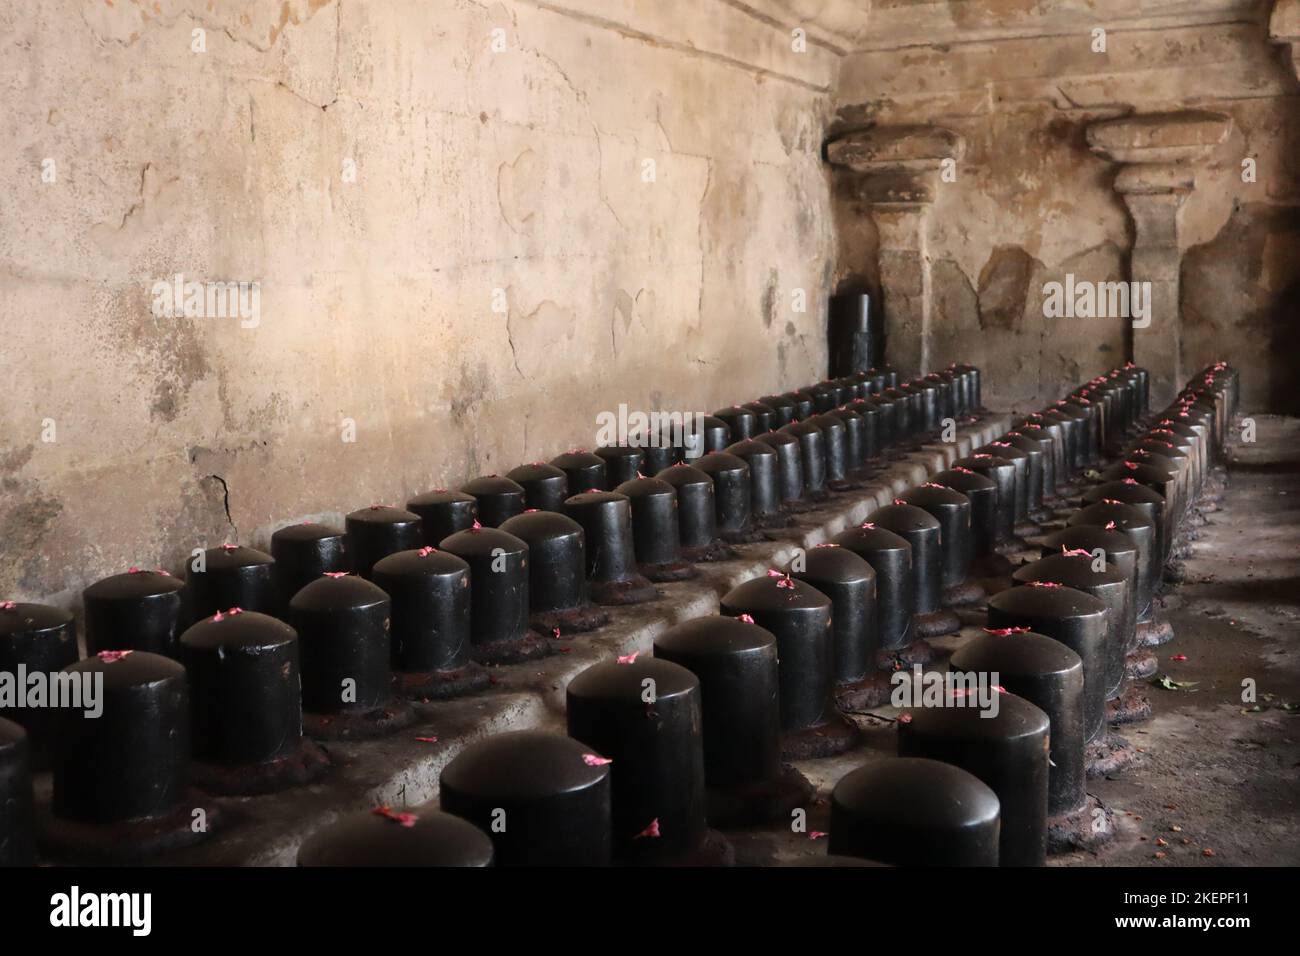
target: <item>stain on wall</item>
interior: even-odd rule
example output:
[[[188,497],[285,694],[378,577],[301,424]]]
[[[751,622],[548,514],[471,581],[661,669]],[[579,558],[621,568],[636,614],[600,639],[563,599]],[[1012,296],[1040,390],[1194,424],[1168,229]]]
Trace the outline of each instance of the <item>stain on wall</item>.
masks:
[[[819,331],[834,253],[828,178],[818,152],[837,57],[821,46],[794,55],[780,26],[730,3],[675,0],[610,10],[590,1],[473,3],[199,0],[104,4],[54,0],[0,10],[7,108],[0,123],[10,160],[0,166],[6,209],[0,235],[0,367],[8,399],[0,408],[0,597],[75,603],[82,586],[131,565],[179,568],[191,550],[233,540],[265,547],[274,528],[309,517],[333,521],[366,504],[392,501],[593,443],[598,411],[629,406],[700,411],[819,378],[826,360]],[[153,283],[180,275],[184,281],[258,283],[261,315],[253,327],[231,317],[170,318],[153,314]],[[807,312],[793,312],[789,289],[807,290]],[[40,440],[45,420],[56,422],[56,440]]]

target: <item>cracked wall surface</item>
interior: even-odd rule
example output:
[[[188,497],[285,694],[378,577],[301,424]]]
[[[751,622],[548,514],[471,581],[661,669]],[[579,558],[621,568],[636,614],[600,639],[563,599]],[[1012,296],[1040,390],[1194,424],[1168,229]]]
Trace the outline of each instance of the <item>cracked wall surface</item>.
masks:
[[[1295,160],[1300,132],[1300,88],[1286,49],[1268,41],[1266,23],[1272,0],[1208,0],[1185,4],[1084,3],[1028,4],[995,0],[929,1],[918,4],[875,4],[873,15],[879,34],[843,59],[831,133],[881,124],[934,124],[960,133],[967,147],[952,182],[937,182],[928,241],[933,286],[931,365],[967,360],[985,369],[986,399],[996,407],[1029,410],[1058,397],[1062,381],[1075,382],[1123,361],[1129,336],[1144,334],[1113,318],[1057,319],[1044,317],[1042,285],[1067,277],[1098,283],[1126,279],[1134,233],[1124,203],[1112,188],[1117,167],[1090,152],[1083,131],[1096,119],[1192,107],[1221,111],[1233,118],[1233,134],[1196,172],[1196,186],[1181,209],[1183,367],[1193,369],[1223,358],[1243,369],[1243,401],[1247,407],[1293,413],[1300,409],[1292,367],[1300,259],[1296,254],[1300,167]],[[877,230],[871,207],[856,199],[850,177],[840,173],[834,187],[838,251],[836,285],[875,292],[889,311],[888,290],[880,290]],[[1106,29],[1105,51],[1093,51],[1095,27]],[[1253,160],[1254,181],[1244,181],[1242,162]]]
[[[70,604],[88,582],[131,565],[179,568],[190,549],[236,540],[264,547],[276,526],[406,497],[593,443],[597,411],[630,407],[701,410],[819,378],[825,364],[822,322],[834,254],[829,178],[818,153],[839,57],[823,43],[793,53],[784,20],[724,0],[507,0],[495,3],[382,0],[53,1],[0,7],[0,187],[4,200],[0,233],[0,379],[0,596]],[[259,282],[260,321],[155,316],[152,287],[180,273],[186,280]],[[806,291],[807,311],[794,312],[794,289]]]

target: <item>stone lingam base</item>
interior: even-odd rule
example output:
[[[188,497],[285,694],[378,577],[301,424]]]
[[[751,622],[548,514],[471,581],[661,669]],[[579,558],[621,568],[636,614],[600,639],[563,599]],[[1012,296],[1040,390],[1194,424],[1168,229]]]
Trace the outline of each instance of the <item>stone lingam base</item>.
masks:
[[[589,633],[607,625],[610,619],[609,611],[589,603],[577,607],[554,611],[536,612],[530,615],[529,622],[531,629],[543,637],[561,639],[576,634]]]
[[[891,674],[882,670],[877,670],[855,681],[838,682],[834,685],[833,696],[836,706],[843,711],[859,711],[882,705],[890,699],[892,689]]]
[[[1140,649],[1127,654],[1125,662],[1125,675],[1128,679],[1139,681],[1148,679],[1154,676],[1159,667],[1158,660],[1154,654],[1144,649]]]
[[[749,786],[730,788],[709,788],[707,795],[707,819],[713,824],[727,828],[757,825],[774,822],[789,822],[793,809],[805,806],[813,796],[814,787],[806,777],[790,764],[782,764],[779,773],[770,779]]]
[[[925,639],[916,639],[898,648],[880,649],[876,654],[877,668],[888,673],[901,668],[910,668],[917,665],[926,666],[936,659],[937,653],[934,647]]]
[[[1047,848],[1049,856],[1078,851],[1095,852],[1114,839],[1117,833],[1114,823],[1113,811],[1090,793],[1082,806],[1073,811],[1048,819]]]
[[[589,585],[592,598],[596,604],[607,606],[623,606],[643,603],[655,600],[662,596],[663,592],[641,574],[636,574],[626,579],[606,582],[591,581]]]
[[[725,543],[721,539],[716,539],[708,545],[700,547],[682,547],[681,552],[682,558],[695,564],[724,562],[734,560],[741,556],[741,552]]]
[[[140,862],[166,852],[191,846],[207,839],[222,822],[223,812],[212,797],[192,788],[172,810],[162,816],[102,824],[81,822],[55,816],[46,810],[38,816],[38,843],[42,855],[68,862],[98,864],[120,864]]]
[[[470,653],[475,662],[489,667],[538,660],[555,652],[548,641],[530,632],[525,632],[522,637],[514,637],[472,645]]]
[[[913,632],[923,639],[939,637],[956,633],[961,629],[962,621],[955,611],[948,607],[944,607],[934,611],[916,615],[913,624]],[[926,643],[922,640],[916,643]]]
[[[352,740],[369,739],[389,735],[412,724],[415,719],[415,713],[410,703],[394,696],[381,706],[369,709],[324,714],[303,712],[303,734],[319,740]]]
[[[1143,623],[1138,623],[1136,627],[1136,635],[1140,647],[1148,648],[1162,645],[1172,641],[1175,635],[1172,625],[1167,619],[1159,619]]]
[[[394,689],[401,698],[423,701],[434,700],[444,700],[469,694],[486,688],[490,682],[490,676],[487,669],[479,663],[471,661],[459,668],[418,672],[394,672]]]
[[[1122,771],[1135,761],[1137,754],[1136,749],[1127,739],[1112,731],[1106,730],[1099,738],[1085,745],[1085,760],[1086,776],[1090,779],[1113,775]]]
[[[209,793],[221,795],[246,796],[271,793],[313,782],[321,777],[331,765],[327,751],[313,740],[303,737],[295,752],[286,756],[253,764],[225,765],[196,760],[190,764],[190,779],[199,788]]]
[[[1135,723],[1147,720],[1152,716],[1152,708],[1149,696],[1138,684],[1128,683],[1117,697],[1107,701],[1106,708],[1106,721],[1110,724],[1119,725]]]
[[[678,560],[656,564],[642,564],[638,566],[643,576],[652,583],[664,583],[684,581],[692,579],[698,576],[698,572],[692,563],[685,560]]]
[[[944,589],[941,594],[941,602],[944,608],[961,608],[979,605],[987,599],[989,592],[977,581],[969,578],[952,587]]]
[[[857,726],[848,718],[837,712],[832,712],[823,723],[791,731],[783,730],[781,734],[781,756],[783,760],[803,760],[834,756],[850,750],[858,743],[860,735]]]

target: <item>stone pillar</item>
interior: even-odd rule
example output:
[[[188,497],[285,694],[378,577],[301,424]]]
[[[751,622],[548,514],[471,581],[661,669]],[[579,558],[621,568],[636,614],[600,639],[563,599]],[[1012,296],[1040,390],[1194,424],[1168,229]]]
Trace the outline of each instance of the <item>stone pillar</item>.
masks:
[[[908,379],[930,372],[931,272],[928,244],[930,211],[945,162],[955,163],[962,156],[964,144],[958,135],[943,128],[924,126],[881,126],[843,136],[827,144],[827,161],[857,177],[855,197],[869,205],[880,236],[879,267],[884,300],[885,359]]]
[[[1232,119],[1224,114],[1197,110],[1129,116],[1093,123],[1086,132],[1091,150],[1121,166],[1114,183],[1134,222],[1134,241],[1130,257],[1129,279],[1150,289],[1148,318],[1133,317],[1130,358],[1151,373],[1151,403],[1159,408],[1170,401],[1185,381],[1181,347],[1180,282],[1181,255],[1178,232],[1178,211],[1195,186],[1194,164],[1209,155],[1231,133]]]

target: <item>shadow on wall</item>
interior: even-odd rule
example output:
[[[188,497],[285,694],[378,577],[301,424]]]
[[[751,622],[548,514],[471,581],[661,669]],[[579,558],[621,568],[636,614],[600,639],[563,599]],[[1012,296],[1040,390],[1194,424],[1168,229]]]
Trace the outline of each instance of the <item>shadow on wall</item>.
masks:
[[[1210,241],[1187,250],[1182,263],[1181,292],[1184,367],[1195,369],[1222,359],[1253,372],[1243,379],[1242,408],[1300,415],[1300,397],[1294,363],[1300,351],[1300,207],[1239,202],[1221,231]]]

